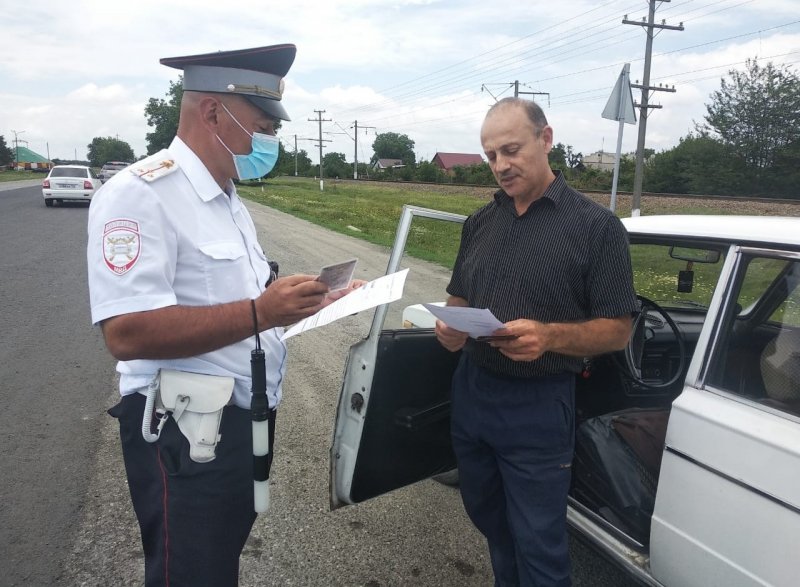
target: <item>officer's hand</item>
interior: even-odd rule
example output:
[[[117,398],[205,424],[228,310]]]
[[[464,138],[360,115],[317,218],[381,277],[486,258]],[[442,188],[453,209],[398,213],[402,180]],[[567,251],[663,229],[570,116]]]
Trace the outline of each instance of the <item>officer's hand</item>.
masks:
[[[449,351],[455,352],[463,348],[469,335],[448,326],[441,320],[437,320],[435,328],[436,337],[442,346]]]
[[[504,340],[496,340],[489,343],[504,355],[515,361],[532,361],[537,359],[551,347],[550,338],[551,331],[546,324],[533,320],[520,319],[505,323],[504,328],[493,333],[499,335],[510,335],[515,338]]]
[[[351,281],[347,288],[327,293],[323,302],[323,307],[327,306],[332,303],[354,291],[368,282],[364,280],[357,279]]]
[[[325,296],[328,292],[328,285],[316,280],[316,276],[304,275],[293,275],[276,279],[261,295],[256,301],[259,323],[262,330],[278,326],[286,326],[314,314],[322,308]]]

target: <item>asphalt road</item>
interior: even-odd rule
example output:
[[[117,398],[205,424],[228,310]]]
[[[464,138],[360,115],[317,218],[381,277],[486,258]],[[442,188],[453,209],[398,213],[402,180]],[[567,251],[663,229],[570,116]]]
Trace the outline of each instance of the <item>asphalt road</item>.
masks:
[[[87,207],[80,205],[44,208],[39,188],[0,191],[0,262],[3,336],[0,340],[2,387],[0,474],[0,586],[34,585],[129,586],[142,584],[143,562],[119,452],[116,424],[104,411],[116,401],[114,368],[98,331],[90,326],[85,261]],[[328,494],[328,456],[346,350],[368,332],[372,312],[364,312],[289,340],[290,360],[277,426],[276,453],[271,479],[272,510],[258,519],[242,557],[241,586],[483,586],[493,584],[485,543],[465,517],[457,490],[429,480],[362,504],[330,512]],[[323,265],[357,256],[357,277],[372,279],[385,273],[389,250],[336,234],[259,205],[249,204],[266,252],[280,263],[282,274],[318,271]],[[404,300],[393,305],[386,326],[400,326],[399,310],[406,304],[443,298],[448,271],[428,263],[405,260],[411,271]],[[577,544],[572,544],[576,586],[625,586],[629,583]]]
[[[47,209],[37,186],[0,192],[0,290],[2,335],[0,339],[0,448],[0,584],[7,586],[44,586],[58,583],[60,566],[70,551],[69,539],[84,504],[98,435],[104,423],[103,404],[112,387],[114,365],[104,349],[99,333],[91,329],[87,299],[85,248],[86,205],[78,205]]]

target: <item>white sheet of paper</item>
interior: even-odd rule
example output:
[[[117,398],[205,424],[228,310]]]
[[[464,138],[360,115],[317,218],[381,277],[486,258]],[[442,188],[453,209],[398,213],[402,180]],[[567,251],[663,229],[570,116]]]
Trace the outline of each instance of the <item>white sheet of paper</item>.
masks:
[[[444,322],[450,327],[469,334],[473,338],[480,336],[489,336],[496,330],[503,328],[504,324],[495,317],[490,310],[455,306],[440,306],[427,303],[423,306],[436,317]]]
[[[285,332],[280,340],[284,340],[311,329],[326,325],[339,319],[376,306],[394,301],[402,297],[405,282],[409,269],[404,270],[376,279],[360,287],[309,317],[295,324]]]

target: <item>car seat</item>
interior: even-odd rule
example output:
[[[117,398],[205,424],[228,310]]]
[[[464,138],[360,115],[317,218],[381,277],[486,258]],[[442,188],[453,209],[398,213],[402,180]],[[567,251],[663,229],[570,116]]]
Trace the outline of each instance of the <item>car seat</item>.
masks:
[[[599,514],[617,528],[644,546],[649,542],[650,522],[654,507],[658,477],[669,415],[669,408],[642,409],[632,408],[591,418],[582,423],[576,431],[576,447],[573,465],[572,495],[580,502]]]
[[[761,374],[764,384],[767,398],[764,403],[793,413],[800,414],[800,329],[783,329],[777,336],[767,343],[761,354],[760,361]]]

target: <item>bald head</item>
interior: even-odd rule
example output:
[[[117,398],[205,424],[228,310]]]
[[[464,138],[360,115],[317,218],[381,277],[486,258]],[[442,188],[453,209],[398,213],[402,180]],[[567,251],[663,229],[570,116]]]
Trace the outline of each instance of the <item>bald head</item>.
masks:
[[[493,105],[487,112],[485,119],[486,120],[495,115],[508,109],[522,109],[534,128],[537,136],[541,133],[542,129],[549,124],[544,113],[540,106],[536,103],[532,101],[513,97],[508,97],[500,100]]]

